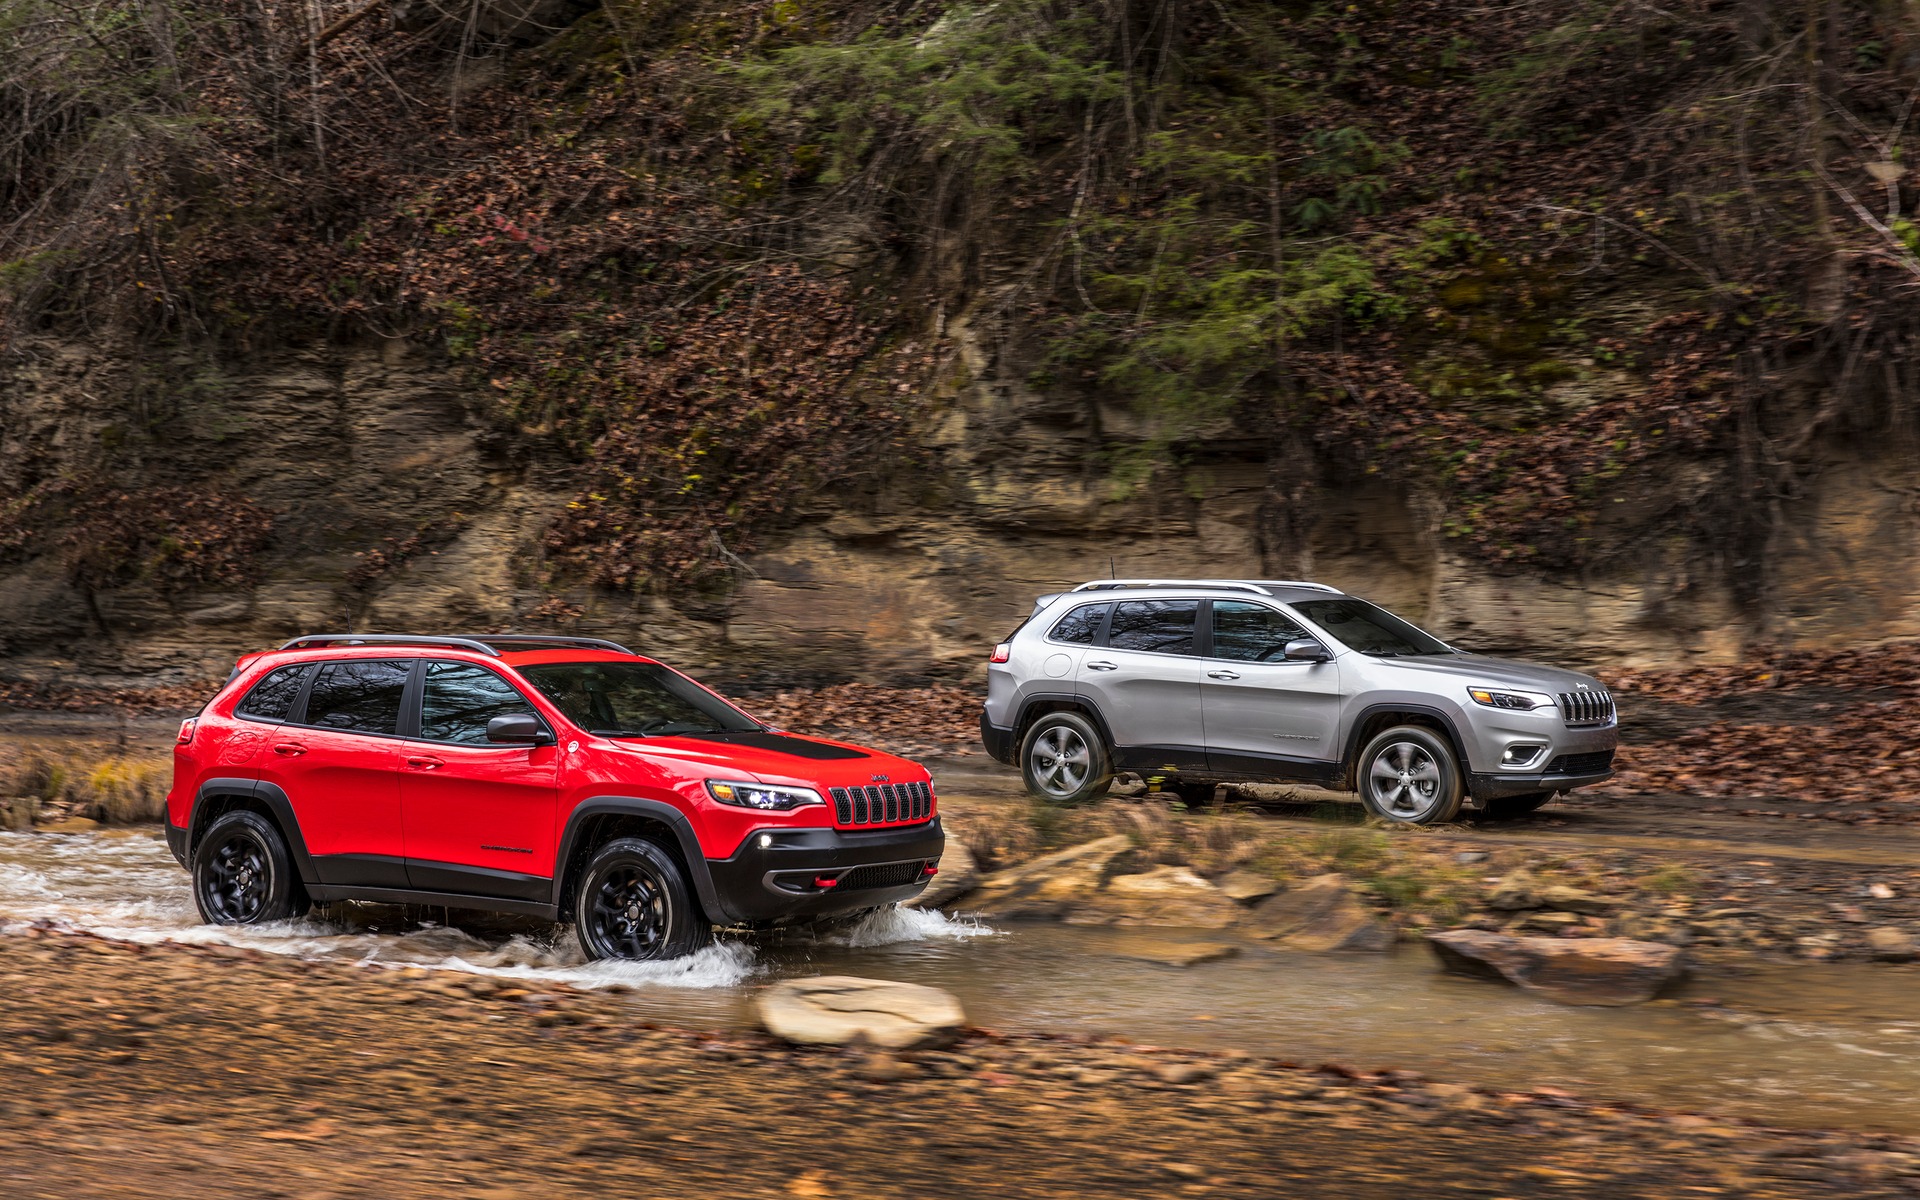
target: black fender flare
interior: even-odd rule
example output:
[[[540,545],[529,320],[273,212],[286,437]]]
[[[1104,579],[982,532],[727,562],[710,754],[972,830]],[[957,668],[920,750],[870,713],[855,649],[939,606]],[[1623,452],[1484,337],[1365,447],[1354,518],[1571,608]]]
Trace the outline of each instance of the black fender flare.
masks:
[[[1116,748],[1116,743],[1106,720],[1097,703],[1076,693],[1059,693],[1047,692],[1032,694],[1024,700],[1015,720],[1013,753],[1017,764],[1023,732],[1032,722],[1034,706],[1044,703],[1065,702],[1084,712],[1095,726],[1109,748]]]
[[[241,778],[211,778],[202,783],[191,804],[187,828],[187,862],[191,862],[193,851],[204,834],[203,813],[208,801],[226,798],[252,799],[263,804],[275,819],[288,843],[289,852],[302,883],[312,885],[320,882],[290,801],[282,788],[261,780]]]
[[[1354,716],[1347,735],[1345,750],[1342,757],[1342,773],[1346,783],[1358,783],[1354,776],[1358,769],[1357,756],[1362,748],[1359,743],[1360,733],[1375,714],[1383,712],[1406,712],[1434,718],[1440,723],[1457,758],[1464,786],[1468,783],[1473,769],[1468,759],[1464,743],[1453,720],[1445,711],[1431,706],[1414,703],[1381,702],[1367,706]]]
[[[642,816],[659,822],[671,830],[703,909],[711,918],[730,911],[720,901],[705,855],[688,816],[684,811],[664,801],[618,796],[598,796],[581,802],[570,813],[559,840],[552,878],[551,902],[563,921],[569,918],[561,911],[568,864],[572,859],[581,829],[590,817],[609,814]]]

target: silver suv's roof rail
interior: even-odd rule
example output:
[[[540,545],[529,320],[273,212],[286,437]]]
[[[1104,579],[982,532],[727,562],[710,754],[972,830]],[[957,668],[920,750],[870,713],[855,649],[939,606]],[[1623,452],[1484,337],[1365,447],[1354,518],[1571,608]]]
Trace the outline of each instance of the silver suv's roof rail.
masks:
[[[1271,596],[1274,588],[1297,588],[1341,594],[1337,588],[1316,582],[1288,580],[1268,581],[1201,579],[1111,579],[1088,582],[1075,588],[1076,592],[1160,587],[1251,592]]]

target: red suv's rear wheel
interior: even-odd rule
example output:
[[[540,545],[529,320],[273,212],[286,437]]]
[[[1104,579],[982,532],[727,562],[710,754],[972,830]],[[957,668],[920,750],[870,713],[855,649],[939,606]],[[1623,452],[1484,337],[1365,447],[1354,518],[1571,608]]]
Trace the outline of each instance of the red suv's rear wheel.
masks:
[[[213,823],[194,852],[192,863],[193,890],[200,916],[208,923],[222,925],[251,925],[286,919],[306,909],[304,893],[295,877],[284,838],[270,821],[255,812],[240,810],[221,815]]]
[[[580,881],[575,900],[576,935],[589,959],[651,960],[677,958],[693,952],[711,941],[711,926],[687,883],[685,874],[669,853],[650,841],[623,837],[607,843],[593,856]]]

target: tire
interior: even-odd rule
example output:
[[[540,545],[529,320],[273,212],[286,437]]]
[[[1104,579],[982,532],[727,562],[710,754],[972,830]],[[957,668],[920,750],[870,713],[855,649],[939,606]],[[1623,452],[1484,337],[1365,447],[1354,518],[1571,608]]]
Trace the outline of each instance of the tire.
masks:
[[[688,884],[685,873],[671,854],[655,843],[639,838],[618,838],[601,847],[586,866],[574,894],[575,935],[588,959],[659,960],[683,957],[710,943],[713,928]]]
[[[1464,798],[1464,787],[1456,756],[1444,737],[1429,728],[1408,725],[1387,729],[1369,742],[1358,760],[1356,781],[1361,798],[1371,815],[1395,824],[1426,825],[1450,822],[1459,814]]]
[[[237,810],[217,817],[193,852],[191,873],[194,897],[202,920],[208,924],[232,926],[257,925],[292,918],[307,909],[306,894],[294,872],[285,838],[271,821],[256,812]]]
[[[1042,802],[1063,805],[1078,805],[1104,795],[1113,776],[1112,757],[1099,732],[1089,720],[1069,711],[1043,714],[1028,729],[1021,743],[1020,764],[1028,793]]]
[[[1552,791],[1488,798],[1482,806],[1485,816],[1495,819],[1511,819],[1528,815],[1552,801],[1557,794]]]

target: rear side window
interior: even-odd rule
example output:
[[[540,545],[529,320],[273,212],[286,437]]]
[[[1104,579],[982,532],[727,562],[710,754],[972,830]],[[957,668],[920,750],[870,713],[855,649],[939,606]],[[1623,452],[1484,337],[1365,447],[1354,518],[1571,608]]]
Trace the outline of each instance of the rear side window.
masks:
[[[1075,608],[1054,625],[1048,636],[1053,641],[1071,644],[1093,645],[1110,605],[1104,602],[1096,604],[1084,605]]]
[[[358,732],[391,735],[397,731],[403,696],[412,664],[407,661],[354,660],[323,663],[320,667],[309,694],[304,720],[305,725]]]
[[[290,714],[309,666],[306,662],[274,669],[253,686],[235,709],[236,716],[265,721],[285,721]]]
[[[1115,604],[1107,643],[1110,648],[1171,654],[1192,654],[1194,650],[1194,633],[1198,601],[1123,601]]]
[[[489,744],[486,733],[488,723],[496,717],[520,714],[538,715],[530,702],[501,676],[477,664],[447,661],[431,661],[426,666],[420,734],[424,739],[465,744]]]

